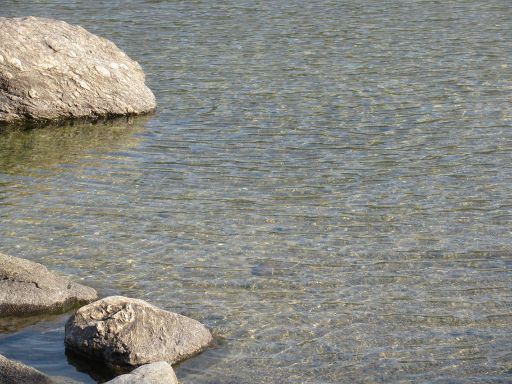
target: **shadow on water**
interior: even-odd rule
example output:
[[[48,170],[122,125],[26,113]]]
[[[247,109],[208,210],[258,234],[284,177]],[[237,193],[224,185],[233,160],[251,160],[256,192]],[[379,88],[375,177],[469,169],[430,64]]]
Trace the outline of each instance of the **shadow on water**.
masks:
[[[106,365],[99,361],[84,357],[66,348],[65,354],[69,364],[75,368],[77,372],[87,374],[92,379],[99,383],[103,383],[112,379],[117,376],[128,373],[134,369],[133,367],[126,367],[118,366],[114,367]],[[216,359],[222,358],[224,352],[220,351],[220,345],[226,342],[219,337],[214,337],[214,341],[208,349],[197,355],[182,362],[173,365],[173,368],[180,379],[182,379],[191,373],[205,369],[215,364]]]
[[[102,153],[134,147],[141,141],[140,137],[134,134],[143,132],[145,125],[150,117],[137,117],[122,118],[106,121],[69,123],[63,126],[51,126],[26,130],[16,129],[0,132],[0,173],[12,175],[21,175],[28,176],[43,170],[50,170],[58,165],[78,163],[91,152]]]
[[[114,369],[105,365],[100,362],[88,359],[81,356],[67,349],[66,348],[65,354],[69,364],[75,368],[77,372],[80,372],[88,375],[95,381],[99,383],[103,383],[110,380],[119,375],[127,373],[131,371],[131,369],[122,369],[120,368]]]

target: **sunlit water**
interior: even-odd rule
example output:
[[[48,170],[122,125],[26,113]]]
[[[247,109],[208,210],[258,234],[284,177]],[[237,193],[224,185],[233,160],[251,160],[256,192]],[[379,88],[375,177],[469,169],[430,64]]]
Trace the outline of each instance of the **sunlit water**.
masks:
[[[175,368],[182,383],[337,383],[368,382],[503,383],[512,381],[512,5],[509,0],[421,1],[275,1],[271,2],[129,1],[1,1],[0,16],[44,15],[73,22],[110,39],[141,63],[158,101],[158,113],[147,121],[41,130],[0,135],[0,251],[37,261],[98,289],[102,295],[119,294],[145,299],[163,308],[188,315],[205,323],[216,336],[217,346]],[[48,373],[94,381],[78,371],[64,356],[62,318],[0,336],[0,353],[25,361]]]

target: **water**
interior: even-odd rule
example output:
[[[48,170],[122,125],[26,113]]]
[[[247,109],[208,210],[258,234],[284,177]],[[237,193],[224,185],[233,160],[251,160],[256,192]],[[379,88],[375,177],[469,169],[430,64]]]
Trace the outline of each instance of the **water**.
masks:
[[[512,199],[512,8],[509,1],[325,1],[224,2],[182,1],[1,1],[0,16],[45,15],[66,20],[110,39],[141,63],[158,101],[158,113],[146,121],[12,133],[0,137],[0,251],[37,261],[97,288],[102,295],[119,294],[145,299],[159,306],[196,318],[213,330],[217,346],[175,368],[182,383],[333,383],[372,382],[496,383],[512,381]],[[66,359],[63,348],[62,321],[59,317],[0,337],[0,353],[25,361],[46,372],[95,382]]]

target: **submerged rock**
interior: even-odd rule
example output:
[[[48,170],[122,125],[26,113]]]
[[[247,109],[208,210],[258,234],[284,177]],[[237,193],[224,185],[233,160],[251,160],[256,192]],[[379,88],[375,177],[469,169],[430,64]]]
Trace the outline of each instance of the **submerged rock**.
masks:
[[[192,356],[204,350],[212,341],[212,335],[202,324],[197,321],[181,315],[160,309],[144,301],[120,296],[111,296],[97,301],[81,308],[67,321],[65,328],[65,344],[70,350],[83,355],[100,360],[111,366],[137,366],[154,362],[163,361],[173,364]]]
[[[34,17],[20,18],[0,18],[0,124],[19,123],[43,123],[73,118],[93,118],[140,114],[154,110],[156,105],[154,96],[145,83],[145,76],[139,64],[131,59],[110,41],[92,34],[79,26],[74,26],[62,21]]]
[[[0,383],[5,384],[18,384],[22,383],[41,384],[55,384],[55,382],[48,376],[33,368],[16,361],[8,359],[1,355],[0,356]]]
[[[134,370],[130,373],[119,376],[114,379],[107,382],[104,384],[179,384],[171,365],[164,361],[161,361],[146,365],[144,365]]]
[[[0,317],[4,317],[16,315],[30,315],[40,313],[61,312],[79,304],[87,303],[97,299],[97,294],[94,289],[75,283],[66,278],[49,271],[45,266],[34,262],[0,253]]]

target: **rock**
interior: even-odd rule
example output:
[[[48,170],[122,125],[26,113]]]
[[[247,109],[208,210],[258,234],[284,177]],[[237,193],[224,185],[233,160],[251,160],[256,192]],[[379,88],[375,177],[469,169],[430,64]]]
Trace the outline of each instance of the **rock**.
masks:
[[[132,371],[131,373],[119,376],[113,379],[104,384],[178,384],[178,381],[172,368],[171,365],[164,361],[162,361],[142,366]]]
[[[73,118],[93,118],[140,114],[152,111],[156,108],[155,97],[145,84],[145,76],[139,64],[131,59],[111,42],[103,38],[94,35],[79,26],[74,26],[61,21],[35,17],[19,18],[8,18],[0,17],[0,124],[21,123],[39,124]]]
[[[32,367],[26,365],[20,362],[8,359],[0,354],[0,383],[3,384],[80,384],[80,383],[72,379],[65,377],[48,376]]]
[[[4,317],[16,315],[30,315],[38,313],[45,313],[62,312],[76,305],[90,302],[98,298],[95,290],[73,282],[66,278],[49,271],[43,265],[23,259],[0,253],[0,317]]]
[[[33,368],[16,361],[8,359],[1,355],[0,356],[0,383],[5,384],[18,384],[22,383],[41,384],[55,384],[55,382],[48,376]]]
[[[136,366],[161,361],[166,361],[171,364],[178,362],[194,355],[205,349],[212,342],[212,334],[200,323],[187,317],[160,309],[144,301],[120,296],[112,296],[97,301],[81,308],[67,321],[65,328],[65,341],[66,347],[75,352],[101,361],[113,367]]]

